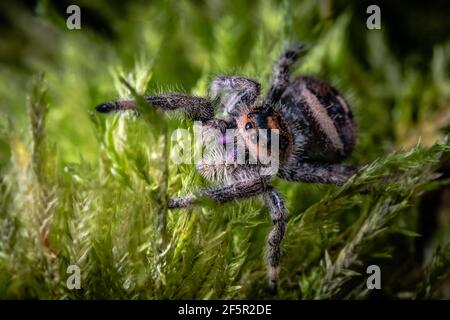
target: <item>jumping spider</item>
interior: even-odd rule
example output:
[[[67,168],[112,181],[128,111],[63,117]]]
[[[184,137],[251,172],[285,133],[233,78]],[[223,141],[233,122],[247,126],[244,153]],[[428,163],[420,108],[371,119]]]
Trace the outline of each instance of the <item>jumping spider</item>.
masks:
[[[267,243],[267,254],[269,291],[276,292],[280,266],[281,243],[285,233],[287,212],[281,196],[268,182],[275,175],[286,180],[301,182],[341,185],[356,171],[353,167],[340,164],[351,152],[355,143],[355,123],[349,105],[336,89],[322,80],[307,75],[290,79],[290,69],[301,53],[302,46],[293,46],[283,53],[276,64],[274,70],[272,85],[262,102],[257,100],[260,93],[260,85],[257,81],[241,76],[219,76],[212,82],[209,97],[195,97],[177,93],[143,97],[149,104],[164,111],[181,110],[187,118],[197,121],[202,121],[203,126],[220,130],[223,135],[227,129],[235,129],[244,138],[247,152],[252,153],[258,152],[257,136],[249,133],[251,129],[277,129],[280,149],[278,171],[272,175],[261,175],[254,165],[245,164],[230,166],[201,164],[197,165],[197,171],[209,178],[223,176],[218,173],[225,170],[229,179],[222,179],[221,186],[201,191],[200,196],[208,198],[218,203],[225,203],[236,199],[262,195],[274,225],[268,236]],[[96,111],[103,113],[124,110],[136,110],[136,103],[130,99],[103,103],[97,106]],[[191,195],[183,198],[170,199],[168,208],[185,208],[193,205],[198,197]],[[220,118],[214,116],[217,109],[227,116]]]

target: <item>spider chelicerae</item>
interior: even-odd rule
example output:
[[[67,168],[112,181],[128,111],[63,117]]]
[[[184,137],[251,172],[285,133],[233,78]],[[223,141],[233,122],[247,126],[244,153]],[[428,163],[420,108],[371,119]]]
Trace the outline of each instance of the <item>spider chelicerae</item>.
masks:
[[[180,110],[189,119],[202,122],[203,126],[219,132],[225,137],[227,131],[233,128],[244,141],[246,157],[244,163],[225,164],[205,161],[197,165],[197,170],[207,178],[218,180],[219,186],[201,191],[199,194],[169,200],[168,208],[186,208],[195,204],[199,197],[206,197],[218,203],[223,203],[239,199],[262,195],[274,225],[267,238],[267,254],[269,289],[272,293],[276,292],[280,268],[281,245],[286,229],[287,212],[282,198],[275,188],[270,185],[270,180],[275,176],[290,181],[341,185],[355,172],[355,167],[340,164],[352,151],[356,140],[355,124],[351,110],[347,102],[333,86],[317,78],[308,76],[290,78],[290,69],[301,53],[303,47],[296,45],[287,49],[280,57],[275,65],[272,83],[270,88],[262,101],[258,99],[260,92],[260,85],[257,81],[241,76],[219,76],[212,81],[209,97],[197,97],[179,93],[170,93],[162,95],[144,96],[145,101],[155,108],[166,111]],[[279,147],[277,157],[278,164],[275,172],[261,174],[264,165],[259,161],[250,163],[248,155],[258,155],[264,148],[271,155],[271,138],[262,139],[263,135],[258,133],[263,129],[268,131],[271,137],[276,136]],[[102,103],[96,107],[97,111],[103,113],[125,110],[136,110],[135,100],[122,100]],[[222,145],[228,144],[227,139],[222,139]],[[217,157],[217,148],[212,154]],[[236,160],[235,152],[231,157]]]

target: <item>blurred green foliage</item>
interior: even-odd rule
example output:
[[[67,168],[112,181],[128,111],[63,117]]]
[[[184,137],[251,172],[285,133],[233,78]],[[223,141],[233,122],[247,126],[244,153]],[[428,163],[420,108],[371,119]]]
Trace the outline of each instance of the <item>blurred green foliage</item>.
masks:
[[[274,60],[288,44],[297,41],[309,47],[293,74],[314,74],[335,84],[350,101],[358,122],[358,146],[348,162],[364,166],[360,173],[342,188],[274,181],[286,199],[290,215],[283,252],[279,298],[413,298],[450,297],[447,279],[449,267],[450,211],[448,180],[437,173],[448,169],[450,145],[445,138],[450,126],[449,40],[435,44],[424,69],[393,54],[385,30],[369,30],[357,20],[356,6],[343,6],[337,1],[161,1],[114,3],[79,1],[82,12],[82,30],[66,30],[64,3],[38,1],[31,12],[17,4],[4,9],[9,29],[0,42],[0,298],[72,299],[77,298],[152,299],[267,298],[264,258],[265,237],[272,224],[259,198],[218,207],[210,206],[189,210],[167,211],[166,202],[170,196],[183,195],[208,184],[195,174],[193,165],[176,165],[169,161],[171,131],[180,126],[189,127],[189,121],[165,120],[151,112],[143,121],[126,114],[106,117],[93,114],[93,107],[100,102],[134,96],[122,79],[138,94],[177,90],[205,96],[210,79],[219,74],[242,74],[258,79],[267,90]],[[375,262],[383,271],[383,291],[371,292],[365,288],[365,267]],[[66,268],[73,263],[81,267],[81,290],[68,290]],[[438,222],[426,240],[417,241],[423,231],[423,216],[432,214]],[[435,212],[428,212],[427,195],[438,194]],[[355,27],[360,35],[354,39]],[[356,52],[364,52],[362,60]]]

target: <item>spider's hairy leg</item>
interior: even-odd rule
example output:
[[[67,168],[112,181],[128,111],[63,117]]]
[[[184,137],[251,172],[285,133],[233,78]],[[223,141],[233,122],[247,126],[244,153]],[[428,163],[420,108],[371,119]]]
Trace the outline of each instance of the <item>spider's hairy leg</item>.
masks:
[[[301,45],[295,45],[286,50],[280,57],[275,65],[274,70],[274,74],[271,87],[265,98],[265,105],[272,105],[276,103],[279,99],[289,83],[290,71],[291,66],[293,65],[298,58],[303,48]]]
[[[221,100],[221,112],[225,112],[234,116],[238,114],[242,105],[252,105],[256,100],[260,93],[260,85],[257,81],[241,76],[219,76],[213,80],[210,89],[210,94],[213,98]]]
[[[214,118],[212,118],[202,123],[206,127],[217,129],[222,133],[225,133],[227,129],[234,128],[234,127],[233,123],[226,121],[222,119]]]
[[[353,175],[357,172],[357,169],[353,166],[338,164],[327,164],[313,163],[299,162],[294,166],[288,166],[281,168],[278,173],[279,177],[287,180],[299,182],[306,182],[326,184],[342,185]]]
[[[201,97],[191,96],[180,93],[170,93],[165,95],[145,96],[144,99],[151,105],[164,111],[168,111],[179,110],[183,111],[187,118],[189,118],[195,121],[203,121],[211,119],[214,115],[214,108],[211,102],[207,99]],[[101,113],[106,113],[115,112],[123,110],[132,110],[136,111],[136,104],[134,100],[120,100],[116,101],[106,102],[101,104],[96,107],[96,110]]]
[[[212,200],[220,204],[222,203],[229,202],[236,199],[245,198],[259,195],[265,192],[268,187],[268,179],[264,177],[260,177],[239,181],[232,185],[211,189],[207,189],[201,192],[200,197],[204,197]],[[169,208],[187,208],[193,206],[198,197],[191,195],[181,198],[170,199],[168,205]]]
[[[287,212],[285,208],[283,200],[276,190],[271,187],[263,196],[265,203],[269,210],[272,221],[274,226],[269,234],[267,241],[267,256],[268,268],[269,290],[271,294],[275,294],[277,290],[277,284],[279,275],[281,251],[281,244],[285,233],[287,216]]]

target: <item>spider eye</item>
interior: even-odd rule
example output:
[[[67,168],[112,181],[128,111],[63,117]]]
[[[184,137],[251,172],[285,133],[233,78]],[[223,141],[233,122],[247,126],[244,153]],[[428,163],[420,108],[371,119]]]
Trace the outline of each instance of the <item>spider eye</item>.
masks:
[[[253,129],[253,127],[252,123],[248,122],[247,122],[245,126],[245,130],[250,130],[252,127]]]
[[[254,133],[252,135],[251,133],[250,139],[252,143],[257,143],[257,135],[258,134]]]

